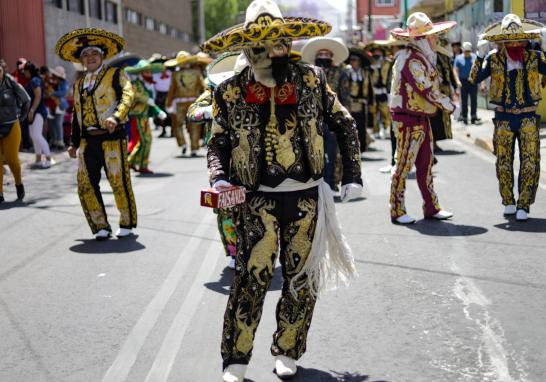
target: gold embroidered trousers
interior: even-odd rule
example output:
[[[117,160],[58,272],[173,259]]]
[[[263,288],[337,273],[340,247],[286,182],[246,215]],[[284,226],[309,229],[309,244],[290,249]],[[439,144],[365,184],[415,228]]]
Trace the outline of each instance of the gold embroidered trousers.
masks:
[[[416,174],[417,182],[423,198],[424,202],[423,206],[424,216],[429,217],[437,213],[440,209],[437,196],[434,190],[433,184],[432,167],[433,163],[432,148],[432,133],[428,117],[415,117],[407,115],[399,119],[395,114],[393,127],[397,135],[396,161],[395,168],[391,181],[390,203],[391,211],[391,220],[394,221],[398,218],[406,214],[405,201],[406,179],[415,163],[416,169]]]
[[[231,364],[248,364],[251,357],[255,332],[260,321],[265,296],[271,282],[276,258],[279,252],[283,275],[282,294],[276,309],[277,328],[273,336],[271,351],[272,355],[284,355],[298,360],[305,351],[307,335],[310,326],[316,299],[306,287],[299,290],[297,299],[290,293],[289,286],[293,277],[300,272],[309,255],[316,223],[318,192],[317,188],[299,192],[271,193],[258,192],[247,194],[247,202],[236,211],[237,236],[237,254],[235,276],[231,289],[225,314],[221,350],[224,368]],[[301,286],[306,281],[304,276]]]
[[[137,214],[136,205],[132,189],[127,154],[127,139],[106,140],[98,136],[81,140],[79,150],[79,163],[77,176],[78,194],[86,217],[93,234],[102,229],[112,231],[108,221],[99,185],[101,177],[101,169],[104,168],[109,182],[112,188],[117,208],[120,213],[119,224],[121,228],[135,228],[137,224]]]
[[[388,103],[387,101],[375,101],[377,102],[369,107],[369,111],[372,115],[373,131],[375,133],[379,133],[379,119],[378,112],[384,127],[388,132],[390,130],[392,122],[391,114]]]
[[[493,141],[496,159],[496,171],[503,205],[517,205],[517,209],[522,209],[529,212],[530,205],[534,203],[540,176],[540,154],[539,123],[538,116],[531,114],[520,116],[497,113],[493,121],[495,126]],[[514,177],[513,168],[514,154],[516,139],[519,147],[520,168],[518,178],[518,199],[516,204],[514,194]]]
[[[196,123],[190,122],[187,119],[188,108],[192,105],[192,102],[186,103],[178,103],[176,106],[176,111],[175,118],[172,118],[172,128],[174,131],[173,135],[175,136],[178,146],[181,147],[186,144],[186,141],[183,129],[185,125],[190,137],[190,147],[191,151],[195,151],[200,148],[199,141],[201,137],[201,125]]]

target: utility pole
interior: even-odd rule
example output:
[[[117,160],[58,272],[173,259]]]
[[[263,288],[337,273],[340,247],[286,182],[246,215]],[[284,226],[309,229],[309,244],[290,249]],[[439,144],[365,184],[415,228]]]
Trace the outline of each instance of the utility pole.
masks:
[[[368,0],[368,36],[369,40],[372,40],[373,35],[372,30],[372,1],[374,0]]]

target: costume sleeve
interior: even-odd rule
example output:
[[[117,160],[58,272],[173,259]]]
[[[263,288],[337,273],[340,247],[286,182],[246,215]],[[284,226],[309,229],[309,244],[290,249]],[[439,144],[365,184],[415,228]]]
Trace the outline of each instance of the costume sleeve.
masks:
[[[165,106],[168,107],[172,106],[172,103],[174,100],[177,89],[177,82],[175,78],[177,72],[173,72],[171,76],[171,81],[168,92],[166,97]]]
[[[546,57],[544,52],[542,51],[537,51],[537,54],[539,62],[538,68],[539,66],[539,71],[542,75],[546,76]]]
[[[320,71],[320,80],[322,88],[323,100],[324,118],[329,130],[335,133],[342,158],[343,170],[342,185],[353,183],[357,183],[362,185],[360,151],[360,144],[358,138],[355,121],[347,110],[340,102],[335,92],[328,86],[324,72]]]
[[[406,80],[419,95],[427,100],[427,101],[444,110],[453,111],[455,107],[448,96],[441,93],[439,89],[434,83],[427,73],[427,66],[423,61],[412,56],[402,70],[402,76],[404,76]]]
[[[470,83],[476,85],[480,83],[491,75],[491,67],[490,63],[491,59],[491,54],[484,59],[477,56],[474,62],[468,79]]]
[[[79,148],[80,144],[81,136],[81,130],[75,110],[74,111],[72,118],[72,123],[71,142],[73,147],[78,148]]]
[[[231,155],[231,145],[228,127],[227,108],[223,99],[223,88],[219,87],[214,93],[212,101],[213,115],[213,119],[211,130],[211,137],[208,143],[208,149],[207,158],[209,174],[209,180],[211,185],[220,180],[229,180],[229,171]]]
[[[337,92],[339,100],[343,106],[348,107],[349,107],[350,99],[350,80],[347,71],[342,68],[340,69],[339,88]]]
[[[202,93],[194,103],[192,103],[188,109],[187,115],[189,120],[192,122],[206,122],[203,117],[203,110],[201,109],[211,106],[212,102],[212,94],[211,90],[207,89]]]
[[[135,95],[134,92],[133,87],[127,75],[123,70],[117,69],[117,76],[114,76],[114,86],[118,86],[121,91],[121,96],[119,100],[118,99],[118,104],[112,116],[119,121],[125,121],[132,106]]]

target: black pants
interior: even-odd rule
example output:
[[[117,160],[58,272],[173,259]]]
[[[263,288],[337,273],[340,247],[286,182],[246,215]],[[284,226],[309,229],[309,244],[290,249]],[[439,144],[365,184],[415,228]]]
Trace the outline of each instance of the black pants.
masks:
[[[390,132],[391,150],[391,166],[395,166],[395,157],[397,144],[397,140],[395,130],[394,128],[391,128]]]
[[[351,114],[354,119],[356,123],[357,131],[360,144],[360,149],[361,153],[365,151],[366,145],[366,130],[367,124],[366,117],[366,113],[364,110],[361,112],[357,112],[351,113]],[[367,105],[363,105],[364,109]]]
[[[157,92],[156,95],[155,102],[158,107],[167,113],[167,117],[165,120],[162,120],[157,117],[154,117],[154,124],[157,126],[161,126],[162,128],[162,134],[166,133],[165,132],[165,127],[171,125],[170,117],[168,113],[166,111],[165,105],[168,92]]]
[[[335,177],[336,159],[338,148],[336,135],[328,130],[326,126],[324,126],[324,131],[323,135],[324,139],[325,162],[324,177],[325,181],[330,187],[333,191],[336,185],[334,179]]]
[[[462,79],[461,98],[462,109],[461,114],[463,121],[468,121],[468,97],[470,97],[470,104],[471,120],[474,121],[477,119],[477,85],[473,85],[466,79]]]

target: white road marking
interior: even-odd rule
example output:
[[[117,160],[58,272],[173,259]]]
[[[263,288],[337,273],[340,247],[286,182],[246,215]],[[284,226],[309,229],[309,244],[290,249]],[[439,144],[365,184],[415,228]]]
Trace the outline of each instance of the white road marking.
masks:
[[[192,238],[188,242],[181,252],[178,260],[157,293],[149,304],[128,336],[118,355],[111,366],[103,377],[102,382],[121,382],[125,381],[148,335],[155,325],[157,321],[185,273],[187,269],[203,240],[202,238],[210,228],[210,225],[214,215],[210,212],[205,214],[195,231]]]
[[[209,281],[215,270],[222,248],[216,243],[212,243],[207,252],[204,260],[187,295],[178,312],[168,332],[165,337],[161,347],[147,376],[145,382],[160,382],[167,381],[172,369],[174,363],[179,352],[186,332],[189,326],[192,321],[205,292],[204,284]]]
[[[472,280],[466,277],[462,276],[456,279],[453,291],[455,295],[463,304],[463,310],[466,318],[474,323],[480,329],[483,347],[478,348],[478,358],[480,362],[480,367],[488,367],[492,373],[496,376],[496,381],[505,382],[515,382],[510,373],[508,365],[508,358],[507,353],[504,347],[505,340],[503,331],[499,322],[490,316],[487,306],[492,302],[486,297]],[[482,351],[489,357],[490,365],[483,365]],[[452,264],[451,271],[461,274],[460,269],[454,264]],[[479,309],[473,308],[471,314],[471,306],[476,305]]]

